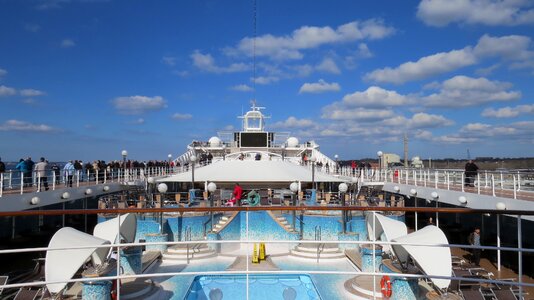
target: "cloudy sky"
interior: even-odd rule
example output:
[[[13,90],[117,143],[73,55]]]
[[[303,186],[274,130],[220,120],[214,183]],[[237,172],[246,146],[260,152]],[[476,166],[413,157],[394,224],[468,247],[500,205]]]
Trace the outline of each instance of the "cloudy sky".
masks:
[[[268,129],[290,133],[302,141],[315,140],[327,155],[339,154],[341,158],[375,157],[377,150],[402,154],[402,134],[408,134],[411,156],[465,158],[468,148],[473,156],[532,156],[534,143],[534,2],[529,0],[445,0],[379,1],[292,1],[258,0],[256,7],[256,39],[254,44],[254,1],[156,1],[80,0],[0,0],[0,155],[3,160],[13,160],[29,155],[57,160],[76,159],[119,159],[121,149],[127,149],[133,159],[165,159],[168,153],[179,156],[192,140],[206,140],[220,131],[240,129],[238,117],[254,97],[271,117]]]

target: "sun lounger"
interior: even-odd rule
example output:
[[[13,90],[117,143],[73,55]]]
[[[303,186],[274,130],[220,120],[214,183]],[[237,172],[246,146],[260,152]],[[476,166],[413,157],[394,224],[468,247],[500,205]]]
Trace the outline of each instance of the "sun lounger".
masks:
[[[497,290],[493,290],[494,295],[497,300],[517,300],[517,298],[514,294],[510,289],[495,289]]]
[[[14,300],[30,300],[39,299],[40,295],[42,291],[41,289],[35,290],[31,289],[27,289],[21,288],[17,293],[14,298]]]
[[[4,285],[7,283],[9,277],[7,276],[0,276],[0,295],[2,294]]]

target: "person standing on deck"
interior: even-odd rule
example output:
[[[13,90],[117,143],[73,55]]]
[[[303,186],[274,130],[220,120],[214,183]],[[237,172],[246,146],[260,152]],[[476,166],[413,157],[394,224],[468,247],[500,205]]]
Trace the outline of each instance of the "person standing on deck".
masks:
[[[48,182],[46,174],[46,169],[48,165],[48,163],[46,162],[44,157],[41,157],[39,163],[35,164],[35,165],[34,169],[37,177],[37,181],[40,182],[39,190],[41,190],[41,186],[44,186],[46,191],[49,189],[48,184]]]
[[[55,176],[55,183],[56,185],[60,183],[60,167],[55,163],[54,163],[51,168]]]
[[[469,186],[474,187],[474,181],[477,174],[479,168],[478,167],[473,161],[474,160],[469,160],[467,164],[466,162],[465,169],[465,186]]]
[[[477,227],[469,236],[469,244],[473,246],[479,247],[481,246],[481,242],[480,229]],[[477,248],[473,250],[473,262],[476,266],[480,266],[480,261],[481,249]]]
[[[16,169],[19,171],[21,176],[26,176],[28,166],[27,165],[25,160],[21,158],[15,168]],[[24,181],[23,185],[25,185],[26,179],[24,179]]]
[[[66,177],[65,185],[71,187],[72,187],[73,175],[75,169],[73,164],[72,161],[69,161],[64,167],[64,173]]]
[[[35,163],[33,162],[31,157],[28,157],[25,162],[26,162],[27,167],[27,171],[24,175],[25,177],[25,181],[27,186],[31,186],[32,184],[32,180],[33,176],[32,171],[34,167]]]
[[[239,184],[240,183],[235,183],[234,189],[232,194],[232,198],[227,202],[229,202],[231,206],[238,205],[236,206],[240,206],[241,198],[242,198],[243,190]]]

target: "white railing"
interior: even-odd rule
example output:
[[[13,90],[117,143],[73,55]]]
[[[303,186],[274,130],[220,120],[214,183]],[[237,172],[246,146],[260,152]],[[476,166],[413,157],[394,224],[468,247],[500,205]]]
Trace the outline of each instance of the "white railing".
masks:
[[[376,169],[371,172],[368,170],[360,170],[358,176],[364,181],[378,181],[436,188],[481,194],[490,191],[493,196],[496,196],[496,191],[502,190],[510,192],[511,198],[518,199],[518,193],[523,191],[530,192],[534,192],[534,172],[510,171],[480,171],[475,175],[471,177],[466,177],[464,170],[445,169]]]
[[[248,250],[246,256],[246,269],[241,271],[215,271],[189,272],[185,271],[171,272],[155,272],[147,274],[123,275],[120,271],[120,248],[138,246],[163,245],[171,246],[178,245],[187,245],[191,243],[200,244],[232,244],[251,245],[256,243],[293,245],[298,244],[317,244],[316,240],[255,240],[249,238],[249,225],[248,212],[246,212],[246,238],[242,240],[206,240],[174,242],[158,242],[126,243],[102,245],[62,247],[50,248],[46,247],[0,250],[0,255],[7,254],[79,249],[98,248],[117,248],[117,276],[108,276],[72,279],[64,281],[48,281],[26,282],[3,285],[3,289],[11,289],[36,286],[41,287],[47,284],[58,283],[71,283],[93,281],[110,281],[123,279],[144,278],[154,278],[174,276],[186,276],[242,274],[250,275],[255,274],[293,274],[298,273],[332,275],[373,276],[373,284],[374,288],[373,299],[377,299],[376,294],[381,292],[378,283],[381,276],[399,277],[421,279],[432,279],[430,278],[457,280],[492,285],[490,284],[517,287],[519,299],[524,296],[524,287],[534,287],[534,283],[523,282],[522,275],[522,253],[534,253],[534,249],[522,248],[521,233],[521,216],[517,216],[518,224],[518,247],[473,246],[461,244],[404,243],[380,241],[359,241],[321,240],[321,244],[345,244],[357,247],[364,244],[372,245],[373,249],[378,245],[389,245],[420,246],[477,249],[493,251],[512,251],[518,253],[519,260],[519,273],[516,281],[502,280],[498,279],[451,276],[440,276],[433,274],[407,274],[403,273],[399,276],[395,273],[375,272],[366,272],[357,270],[351,271],[329,270],[293,270],[265,271],[251,270],[248,263],[251,258]],[[377,268],[373,250],[373,263],[372,270]],[[120,284],[117,288],[118,298],[120,300]],[[376,227],[375,220],[371,226]],[[247,279],[247,290],[249,284]],[[377,219],[373,215],[373,220]],[[120,226],[120,222],[116,223]]]

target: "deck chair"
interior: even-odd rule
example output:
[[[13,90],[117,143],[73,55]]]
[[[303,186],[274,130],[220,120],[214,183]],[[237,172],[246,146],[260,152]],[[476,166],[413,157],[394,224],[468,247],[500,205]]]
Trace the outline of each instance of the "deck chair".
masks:
[[[269,196],[269,194],[267,190],[259,190],[260,200],[260,205],[264,206],[269,205],[271,204],[271,200]]]
[[[466,290],[462,290],[461,292],[464,299],[465,300],[485,300],[484,296],[482,294],[479,289],[473,290],[468,289]]]
[[[42,295],[42,290],[40,289],[35,290],[31,289],[27,289],[21,288],[17,293],[14,298],[14,300],[32,300],[39,299],[40,295],[41,293]]]
[[[513,292],[509,289],[502,289],[498,290],[493,290],[494,295],[497,300],[517,300],[517,298]]]

